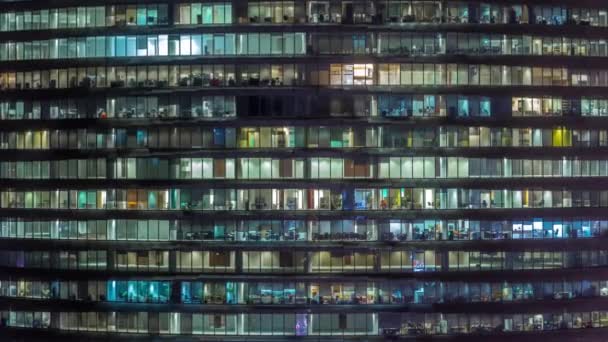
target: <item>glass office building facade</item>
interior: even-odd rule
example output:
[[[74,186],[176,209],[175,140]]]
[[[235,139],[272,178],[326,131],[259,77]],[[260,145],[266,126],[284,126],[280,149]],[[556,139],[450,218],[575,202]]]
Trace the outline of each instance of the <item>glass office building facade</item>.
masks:
[[[26,1],[0,2],[0,337],[10,339],[150,339],[224,341],[369,341],[455,337],[478,341],[549,338],[594,340],[608,334],[608,53],[608,4],[598,0],[539,0],[313,0],[221,1],[154,0]]]

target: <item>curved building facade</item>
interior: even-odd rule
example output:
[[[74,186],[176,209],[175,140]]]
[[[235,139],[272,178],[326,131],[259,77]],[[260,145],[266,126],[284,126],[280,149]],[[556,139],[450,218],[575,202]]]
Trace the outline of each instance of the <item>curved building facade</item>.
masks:
[[[600,340],[608,334],[608,6],[599,0],[505,0],[501,1],[403,0],[145,0],[0,1],[0,337],[4,340],[67,340],[340,341],[371,341],[423,339],[500,340]]]

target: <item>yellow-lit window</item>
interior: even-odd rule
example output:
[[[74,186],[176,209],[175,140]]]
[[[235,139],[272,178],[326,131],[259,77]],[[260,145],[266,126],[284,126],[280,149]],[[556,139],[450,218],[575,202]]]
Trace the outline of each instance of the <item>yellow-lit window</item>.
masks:
[[[552,137],[553,143],[553,147],[568,147],[572,146],[572,134],[571,130],[564,127],[555,127],[553,130]]]
[[[239,135],[239,148],[254,148],[259,147],[260,136],[258,130],[255,128],[241,128]]]

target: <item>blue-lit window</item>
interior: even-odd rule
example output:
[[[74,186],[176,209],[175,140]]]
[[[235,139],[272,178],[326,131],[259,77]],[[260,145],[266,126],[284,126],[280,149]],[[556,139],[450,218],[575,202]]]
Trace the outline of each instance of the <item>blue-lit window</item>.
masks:
[[[479,116],[490,116],[492,115],[491,106],[491,101],[489,98],[483,97],[480,100],[479,112]]]
[[[459,97],[458,102],[458,116],[467,117],[469,116],[469,102],[468,98],[464,97]]]
[[[142,26],[147,24],[146,9],[145,7],[138,7],[136,13],[136,24],[138,25],[142,25]]]
[[[117,36],[115,41],[116,45],[116,56],[119,57],[125,57],[127,53],[126,43],[127,41],[125,36]]]
[[[169,302],[170,297],[170,283],[166,281],[120,281],[112,280],[107,282],[106,300],[111,301],[122,302],[163,303]]]
[[[353,52],[356,54],[365,54],[366,52],[366,36],[364,35],[353,35],[352,39],[353,47]]]
[[[127,46],[126,50],[127,56],[131,57],[136,56],[137,47],[136,42],[136,37],[134,36],[128,36],[127,39]]]

